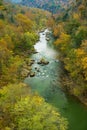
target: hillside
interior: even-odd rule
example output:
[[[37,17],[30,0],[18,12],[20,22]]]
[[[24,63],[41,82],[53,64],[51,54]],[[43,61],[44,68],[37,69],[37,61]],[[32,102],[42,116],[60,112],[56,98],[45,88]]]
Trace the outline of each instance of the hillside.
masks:
[[[66,76],[62,78],[62,83],[64,79],[64,89],[65,87],[67,91],[77,97],[84,103],[87,105],[87,12],[87,0],[76,0],[76,2],[71,4],[71,6],[67,8],[65,12],[60,14],[61,15],[56,14],[56,16],[53,20],[53,24],[50,24],[50,21],[48,22],[50,26],[53,30],[53,34],[54,34],[56,40],[54,44],[55,44],[56,48],[61,51],[60,60],[64,63],[64,67],[66,71]]]
[[[87,0],[0,0],[0,130],[87,130],[87,112],[84,106],[80,104],[76,98],[74,100],[74,96],[87,106],[87,12]],[[34,48],[36,44],[43,50],[41,51]],[[27,78],[29,82],[24,83]],[[50,32],[46,32],[47,29]],[[47,61],[44,59],[46,57]],[[66,90],[67,94],[64,92]],[[8,2],[14,3],[12,4]],[[46,48],[42,47],[45,46]]]
[[[34,52],[34,45],[38,39],[37,31],[42,29],[42,28],[46,27],[47,19],[48,18],[50,17],[50,13],[46,11],[41,11],[43,10],[33,8],[31,9],[27,7],[16,5],[12,5],[8,3],[4,3],[0,0],[0,130],[39,130],[48,129],[53,130],[55,127],[55,130],[63,130],[61,129],[66,130],[67,128],[67,122],[65,118],[61,117],[60,113],[55,110],[52,106],[45,102],[45,100],[36,94],[35,95],[32,91],[31,93],[30,87],[22,83],[25,78],[25,77],[29,76],[30,73],[33,72],[31,66],[32,65],[34,60],[33,61],[30,57]]]
[[[53,13],[54,13],[58,12],[63,11],[66,6],[68,2],[68,0],[50,0],[52,1],[48,0],[7,0],[5,1],[10,1],[16,3],[24,5],[31,7],[41,8],[42,9],[47,10]]]

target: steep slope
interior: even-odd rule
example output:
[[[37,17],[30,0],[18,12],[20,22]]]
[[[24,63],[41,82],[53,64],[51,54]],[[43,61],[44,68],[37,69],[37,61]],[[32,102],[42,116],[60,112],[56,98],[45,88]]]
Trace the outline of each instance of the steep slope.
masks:
[[[62,78],[62,84],[64,81],[64,89],[65,89],[70,93],[79,98],[80,101],[87,105],[87,0],[76,0],[75,2],[70,5],[69,6],[64,13],[60,13],[62,14],[56,16],[54,23],[55,26],[52,25],[53,31],[53,33],[56,39],[57,39],[54,44],[56,44],[55,45],[61,53],[60,54],[60,59],[64,62],[64,66],[66,71],[65,77]],[[48,22],[50,23],[50,21]],[[48,24],[50,25],[52,24]]]
[[[50,12],[55,13],[59,11],[63,11],[68,2],[68,0],[50,0],[52,1],[48,0],[10,0],[10,1],[15,3],[19,3],[26,6],[32,7],[41,8],[45,10],[52,11]],[[5,0],[7,1],[9,0]]]

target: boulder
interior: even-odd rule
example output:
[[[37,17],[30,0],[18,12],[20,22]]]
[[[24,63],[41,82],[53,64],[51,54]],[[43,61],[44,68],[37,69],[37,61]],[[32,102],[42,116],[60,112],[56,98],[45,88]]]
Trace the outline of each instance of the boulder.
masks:
[[[35,60],[32,59],[26,62],[28,66],[32,66],[30,65],[34,64]]]
[[[43,64],[39,61],[36,63],[41,64]]]
[[[47,41],[51,40],[49,39],[51,38],[46,38]]]
[[[37,68],[37,72],[40,72],[39,68],[38,70]]]
[[[45,35],[45,33],[42,34]]]
[[[36,70],[39,68],[35,67],[35,71]]]
[[[40,69],[36,67],[35,66],[35,70],[38,72],[40,72]]]
[[[33,54],[37,54],[39,52],[35,51],[34,50]]]
[[[23,77],[27,77],[29,75],[30,71],[24,68],[23,69],[21,73],[22,78]]]
[[[31,66],[30,66],[26,64],[25,63],[22,67],[23,71],[24,69],[30,71],[32,69]]]
[[[46,36],[49,36],[50,32],[46,32]]]
[[[43,58],[38,62],[38,64],[45,65],[49,64],[49,61],[48,61]]]
[[[43,28],[41,31],[40,29],[40,33],[44,32]]]
[[[35,76],[35,72],[30,72],[30,77],[34,77]]]

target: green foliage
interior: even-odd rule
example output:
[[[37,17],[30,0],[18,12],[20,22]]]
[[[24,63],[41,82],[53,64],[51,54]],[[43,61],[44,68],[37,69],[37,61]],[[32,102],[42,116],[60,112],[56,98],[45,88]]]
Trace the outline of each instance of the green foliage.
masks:
[[[67,33],[72,35],[73,36],[75,32],[80,25],[80,22],[75,19],[72,19],[66,24],[65,29]]]
[[[33,21],[32,21],[25,15],[21,14],[17,14],[16,18],[19,26],[21,27],[23,32],[31,31],[33,26]]]
[[[46,18],[51,16],[50,15],[47,11],[41,11],[37,9],[31,9],[14,5],[6,4],[8,5],[4,5],[5,9],[3,11],[3,7],[4,6],[0,5],[0,18],[2,19],[1,16],[4,16],[4,19],[0,21],[0,130],[50,130],[66,130],[67,128],[67,122],[65,118],[61,117],[60,113],[56,111],[53,107],[46,103],[42,98],[37,95],[33,94],[30,90],[25,84],[19,83],[22,78],[21,74],[24,64],[26,68],[25,62],[28,61],[26,57],[28,56],[29,58],[29,53],[30,55],[34,44],[38,39],[37,31],[45,26],[47,21]]]
[[[82,27],[80,26],[76,32],[74,39],[75,44],[74,44],[76,48],[80,47],[81,44],[83,40],[87,38],[87,28],[86,27]]]
[[[31,9],[27,7],[25,7],[14,5],[8,4],[10,3],[4,4],[4,1],[3,3],[3,7],[5,8],[4,11],[1,4],[0,7],[0,19],[1,17],[0,24],[0,87],[1,87],[9,83],[14,83],[20,81],[21,77],[20,76],[21,70],[22,72],[22,67],[24,63],[24,56],[26,60],[27,55],[29,58],[29,54],[31,54],[32,50],[34,50],[33,46],[38,39],[37,31],[46,25],[46,19],[48,15],[50,18],[50,13],[49,13],[46,11],[42,11],[39,9]],[[1,18],[2,14],[4,17],[4,19]],[[0,1],[1,3],[3,2],[1,1]]]
[[[0,117],[0,129],[3,130],[1,129],[25,130],[33,130],[31,129],[38,130],[49,130],[47,129],[54,130],[66,130],[67,128],[67,120],[62,117],[61,117],[60,113],[56,112],[55,108],[54,108],[44,101],[45,100],[37,95],[34,95],[31,93],[29,88],[24,84],[20,83],[20,84],[9,85],[0,90]]]
[[[67,4],[67,0],[61,0],[61,2],[58,0],[50,0],[52,1],[48,0],[43,1],[39,0],[41,1],[35,0],[30,1],[32,0],[21,0],[21,2],[17,0],[13,1],[16,2],[26,6],[38,8],[45,10],[47,10],[53,13],[56,13],[64,10],[65,8],[64,9],[64,4]],[[11,0],[11,1],[12,1],[13,0]]]
[[[19,42],[15,45],[16,49],[15,47],[16,51],[18,49],[20,51],[28,51],[32,49],[34,44],[38,39],[38,35],[32,32],[33,33],[29,32],[27,32],[23,34],[20,39],[20,42]]]
[[[3,3],[3,0],[0,0],[0,7]]]
[[[70,45],[71,40],[71,36],[65,33],[61,33],[60,37],[58,38],[54,44],[58,47],[59,47],[59,48],[63,55],[66,55]]]
[[[23,41],[21,42],[24,44],[24,48],[27,49],[33,47],[31,46],[35,44],[34,43],[38,40],[38,36],[34,33],[27,32],[25,33],[24,34],[22,38]]]
[[[64,63],[66,71],[67,69],[67,74],[69,77],[70,81],[69,85],[66,81],[66,86],[71,93],[77,96],[81,99],[86,100],[87,103],[87,12],[87,4],[86,0],[76,0],[76,3],[72,4],[71,7],[70,7],[66,10],[65,14],[66,15],[62,14],[61,19],[58,23],[55,19],[55,25],[53,29],[53,33],[54,35],[57,39],[55,42],[56,47],[61,51],[60,57],[62,57],[61,59]],[[60,15],[59,15],[54,18],[56,19],[61,18],[60,17]],[[63,29],[62,28],[60,32],[59,24],[60,25],[61,25]]]

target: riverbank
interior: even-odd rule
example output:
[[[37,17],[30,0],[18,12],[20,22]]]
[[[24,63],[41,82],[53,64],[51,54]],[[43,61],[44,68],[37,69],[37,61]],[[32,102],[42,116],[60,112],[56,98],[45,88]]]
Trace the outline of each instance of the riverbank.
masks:
[[[30,77],[34,77],[38,71],[39,73],[40,71],[38,67],[35,67],[35,70],[32,69],[32,65],[35,63],[37,63],[39,65],[44,66],[49,64],[49,61],[43,56],[38,59],[38,61],[33,58],[31,58],[31,54],[32,55],[38,54],[38,50],[37,52],[35,48],[32,48],[32,50],[28,52],[26,52],[22,54],[23,56],[24,62],[21,67],[21,69],[20,76],[22,80],[25,78]],[[43,37],[45,34],[45,40],[48,41],[47,38],[49,36],[49,32],[48,29],[42,29],[44,30],[39,30],[38,34],[38,38],[37,43],[41,42],[40,41],[39,36],[41,33]],[[46,35],[45,33],[46,30]],[[50,38],[49,39],[50,41]]]
[[[60,111],[61,115],[66,118],[69,122],[69,129],[67,130],[82,130],[87,128],[87,110],[82,103],[81,103],[73,97],[70,95],[66,94],[66,93],[62,88],[62,82],[60,79],[62,74],[62,76],[64,76],[63,73],[61,73],[63,71],[63,67],[62,66],[59,57],[58,59],[59,53],[59,51],[54,47],[53,42],[54,42],[52,36],[48,42],[46,39],[46,34],[47,30],[44,31],[46,32],[42,32],[38,35],[40,35],[40,39],[34,46],[35,50],[39,53],[33,54],[32,54],[30,58],[36,61],[32,65],[32,69],[35,73],[35,76],[33,77],[27,76],[29,77],[25,78],[24,83],[25,83],[32,87],[31,88],[32,92],[38,93],[40,96],[44,98],[44,100],[53,106],[56,107],[57,110]],[[45,60],[49,62],[49,64],[43,65],[42,58],[47,59]],[[38,60],[39,61],[41,60],[41,64],[38,64]],[[81,122],[80,124],[78,123]],[[38,70],[40,71],[37,71]]]
[[[63,90],[70,95],[73,96],[84,105],[87,107],[87,98],[83,97],[86,95],[80,95],[80,92],[78,92],[79,85],[74,81],[73,80],[67,71],[67,69],[66,71],[63,67],[63,71],[64,71],[62,76],[61,77],[61,81]],[[64,68],[64,65],[63,66]]]

